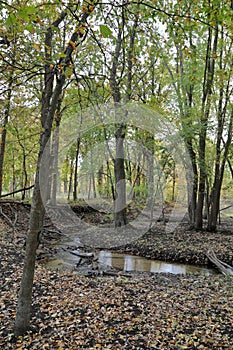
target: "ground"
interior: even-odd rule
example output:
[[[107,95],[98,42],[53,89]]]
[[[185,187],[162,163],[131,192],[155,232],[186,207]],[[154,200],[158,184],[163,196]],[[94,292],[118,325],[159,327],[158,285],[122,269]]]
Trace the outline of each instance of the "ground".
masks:
[[[0,226],[1,269],[0,274],[0,348],[7,349],[107,349],[232,349],[233,337],[233,278],[219,274],[210,276],[135,273],[124,276],[105,277],[99,276],[85,277],[74,271],[61,272],[47,269],[38,260],[36,269],[33,296],[31,330],[23,337],[15,339],[12,333],[16,309],[17,297],[23,265],[23,250],[19,228],[26,232],[28,207],[17,213],[15,228],[15,236],[13,240],[12,229],[3,222]],[[232,264],[232,228],[230,220],[219,233],[212,234],[205,232],[199,233],[189,230],[185,225],[172,236],[163,234],[162,222],[159,230],[153,230],[136,242],[128,245],[126,249],[142,255],[170,260],[184,261],[208,264],[204,251],[210,247],[214,249],[220,259]],[[9,209],[6,216],[13,218],[14,210]]]

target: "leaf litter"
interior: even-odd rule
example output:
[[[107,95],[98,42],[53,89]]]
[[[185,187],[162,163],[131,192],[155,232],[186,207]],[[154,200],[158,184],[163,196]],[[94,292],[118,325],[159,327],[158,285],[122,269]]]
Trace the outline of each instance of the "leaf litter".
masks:
[[[77,349],[208,349],[232,349],[233,339],[233,277],[219,275],[204,275],[190,274],[184,275],[140,273],[133,273],[129,276],[97,276],[89,277],[81,275],[76,271],[65,271],[50,269],[37,262],[34,281],[31,326],[30,331],[22,337],[14,338],[13,330],[16,313],[17,299],[23,267],[23,252],[21,243],[11,242],[5,226],[0,226],[0,247],[1,251],[0,268],[0,349],[50,349],[54,350]],[[157,227],[136,242],[122,248],[140,255],[174,261],[180,261],[206,264],[205,250],[211,245],[221,258],[232,264],[232,244],[233,240],[232,229],[218,234],[199,233],[180,229],[172,236],[159,231]],[[21,223],[17,230],[22,231]]]
[[[16,312],[17,298],[22,270],[23,258],[18,248],[12,243],[6,243],[6,239],[1,241],[1,260],[0,327],[0,348],[7,349],[112,349],[232,349],[233,337],[233,279],[227,276],[219,275],[206,276],[202,275],[181,275],[136,273],[128,277],[123,276],[93,277],[87,277],[73,271],[60,272],[46,268],[37,263],[34,282],[31,326],[31,330],[22,337],[14,338],[13,329]]]

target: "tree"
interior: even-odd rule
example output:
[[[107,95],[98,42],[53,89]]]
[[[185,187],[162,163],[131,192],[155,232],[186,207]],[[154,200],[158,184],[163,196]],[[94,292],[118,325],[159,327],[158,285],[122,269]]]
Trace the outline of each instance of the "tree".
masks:
[[[170,4],[169,15],[167,10],[163,18],[168,34],[166,45],[160,45],[161,56],[169,73],[174,93],[172,102],[179,112],[179,121],[182,134],[191,159],[193,176],[189,208],[190,222],[198,229],[202,229],[203,221],[204,201],[207,200],[207,210],[209,201],[206,184],[210,179],[207,164],[207,154],[206,145],[216,130],[216,138],[222,142],[223,133],[231,135],[231,125],[230,118],[224,118],[225,112],[229,115],[230,111],[228,107],[229,95],[229,85],[231,74],[231,67],[229,53],[230,38],[227,30],[228,26],[222,28],[223,18],[228,24],[231,10],[227,2],[223,2],[223,6],[219,8],[219,1],[213,2],[201,2],[198,8],[191,1],[188,7],[181,4]],[[220,116],[218,126],[213,130],[215,107],[217,99],[219,104]],[[228,78],[219,80],[219,74],[222,75],[224,70],[229,72]],[[217,87],[221,84],[219,100],[215,92]],[[227,57],[224,68],[222,63],[223,51]],[[172,50],[176,53],[175,58],[171,57],[168,50]],[[213,214],[216,223],[218,210]],[[218,179],[218,165],[214,170]],[[204,13],[206,20],[201,20]],[[219,163],[217,154],[215,162]],[[218,140],[216,146],[219,152]],[[218,190],[218,196],[218,200],[221,192]],[[224,95],[224,102],[222,101]]]
[[[65,52],[64,57],[60,59],[58,71],[51,68],[51,63],[53,44],[53,35],[55,30],[67,15],[67,12],[62,11],[54,22],[47,28],[44,45],[45,49],[45,62],[44,87],[42,97],[41,121],[43,129],[40,140],[40,148],[38,157],[35,184],[33,193],[29,232],[27,239],[24,266],[19,295],[15,325],[14,331],[16,336],[23,334],[29,329],[31,309],[32,290],[34,275],[36,255],[36,251],[39,241],[39,237],[43,226],[43,222],[45,211],[40,192],[40,170],[42,156],[51,134],[52,126],[55,113],[60,96],[66,80],[66,69],[69,67],[73,50],[79,45],[84,36],[83,30],[78,30],[85,25],[87,19],[94,9],[94,2],[88,6],[80,17],[78,17],[77,30],[72,34]],[[56,84],[54,88],[53,86],[55,76],[56,78]]]

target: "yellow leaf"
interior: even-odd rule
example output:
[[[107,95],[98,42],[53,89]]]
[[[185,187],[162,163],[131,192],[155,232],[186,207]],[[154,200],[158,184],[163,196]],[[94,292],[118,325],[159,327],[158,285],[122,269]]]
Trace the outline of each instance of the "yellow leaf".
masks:
[[[32,44],[35,49],[39,51],[41,50],[41,46],[35,43]]]

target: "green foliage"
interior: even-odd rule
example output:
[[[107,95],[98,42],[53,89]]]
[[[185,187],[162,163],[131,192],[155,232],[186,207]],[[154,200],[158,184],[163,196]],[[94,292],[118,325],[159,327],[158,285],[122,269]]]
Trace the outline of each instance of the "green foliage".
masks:
[[[112,31],[111,30],[108,26],[104,25],[100,25],[100,32],[104,38],[109,38],[113,37]]]
[[[116,82],[123,100],[128,98],[139,103],[146,104],[160,114],[175,122],[186,142],[191,142],[198,161],[198,151],[199,139],[203,126],[202,118],[207,106],[202,104],[205,77],[206,59],[215,64],[212,88],[208,98],[209,117],[205,126],[207,130],[205,165],[210,184],[214,176],[215,140],[218,130],[218,118],[219,98],[221,88],[224,97],[222,103],[225,107],[223,134],[226,135],[229,125],[231,109],[229,102],[231,98],[229,87],[232,82],[232,11],[228,1],[217,1],[208,2],[202,1],[186,1],[164,2],[146,1],[142,4],[129,3],[125,6],[96,6],[88,25],[89,29],[80,49],[75,46],[72,55],[72,64],[66,67],[67,84],[62,104],[63,120],[92,106],[98,106],[111,100],[112,92],[110,83],[115,51],[119,44],[119,59],[115,74]],[[66,49],[74,28],[76,32],[85,33],[85,26],[76,20],[88,10],[89,3],[77,4],[71,1],[68,5],[60,1],[40,3],[33,1],[25,2],[19,1],[6,5],[1,4],[0,10],[2,14],[0,35],[4,44],[0,46],[2,69],[2,85],[7,86],[10,74],[14,69],[13,88],[17,94],[27,96],[29,105],[25,109],[38,104],[41,99],[44,68],[47,63],[55,76],[65,69],[61,63],[66,56]],[[172,178],[174,162],[166,151],[166,146],[151,138],[143,131],[135,130],[129,125],[127,132],[127,138],[139,142],[151,151],[155,152],[169,184]],[[104,132],[103,124],[94,129],[81,134],[80,157],[85,157],[92,148],[99,143],[114,138],[114,128],[109,128]],[[12,137],[16,141],[18,131],[25,140],[29,134],[40,128],[39,119],[34,119],[25,129],[19,126],[22,116],[17,115],[17,133],[11,122],[8,127],[8,141],[6,153],[9,164],[5,169],[5,179],[10,179],[10,165],[12,161],[10,141]],[[61,169],[64,180],[70,175],[71,166],[75,159],[76,145],[71,145]],[[207,52],[207,43],[208,32],[212,30],[212,42],[218,25],[219,31],[218,43],[216,52]],[[49,61],[44,52],[44,38],[50,29],[52,36]],[[53,23],[63,11],[68,11],[65,20],[57,27]],[[24,146],[30,150],[34,147],[33,139]],[[142,177],[142,196],[145,191]],[[135,29],[135,37],[132,43],[132,34]],[[17,86],[22,86],[21,91],[17,90]],[[6,97],[6,90],[2,96]],[[23,160],[19,157],[19,164]],[[220,148],[224,149],[223,142]],[[136,175],[133,171],[132,178]]]

